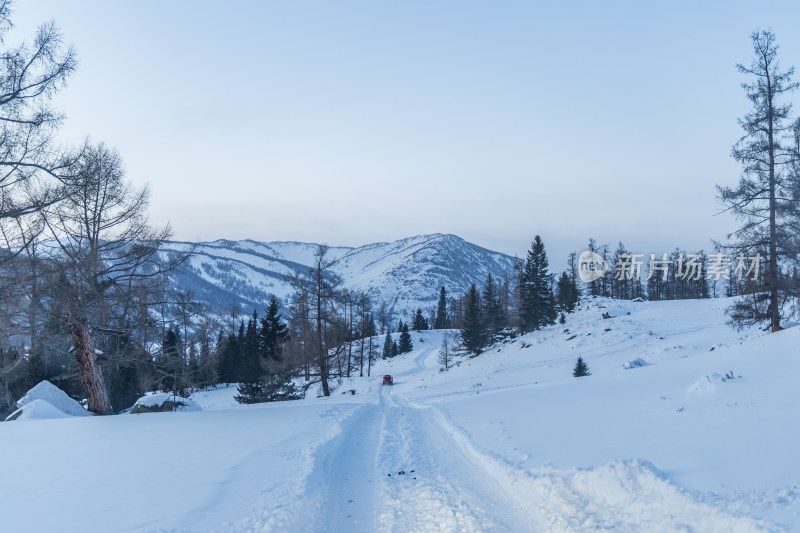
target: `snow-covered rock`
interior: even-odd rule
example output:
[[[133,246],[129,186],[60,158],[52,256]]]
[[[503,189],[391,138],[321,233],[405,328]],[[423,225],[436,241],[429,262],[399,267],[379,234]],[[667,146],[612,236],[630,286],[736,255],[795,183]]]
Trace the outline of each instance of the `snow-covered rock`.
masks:
[[[36,400],[44,400],[56,409],[67,415],[74,416],[89,416],[93,414],[88,411],[79,403],[75,400],[71,398],[63,391],[45,379],[39,383],[28,391],[16,404],[19,409]]]
[[[15,411],[5,419],[7,421],[41,419],[46,419],[67,418],[71,416],[58,409],[45,400],[39,399],[34,399]]]
[[[130,410],[130,414],[137,414],[155,412],[184,411],[201,411],[202,409],[197,403],[190,399],[178,396],[168,393],[156,393],[147,395],[139,399]]]
[[[626,370],[647,366],[649,366],[649,363],[643,359],[638,357],[623,365]]]

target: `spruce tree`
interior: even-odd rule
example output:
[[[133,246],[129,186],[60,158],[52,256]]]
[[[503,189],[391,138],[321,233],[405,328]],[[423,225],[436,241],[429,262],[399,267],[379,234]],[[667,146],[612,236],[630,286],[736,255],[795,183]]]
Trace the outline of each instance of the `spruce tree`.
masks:
[[[260,322],[261,327],[256,329],[257,315],[255,311],[245,334],[245,345],[255,353],[247,356],[249,378],[241,382],[237,390],[236,401],[240,403],[255,403],[295,399],[300,397],[293,382],[292,372],[282,361],[282,351],[288,335],[286,324],[282,320],[279,303],[276,297],[271,296],[265,316]],[[251,339],[248,343],[248,336],[252,335],[251,330],[255,330],[255,344]]]
[[[391,334],[387,332],[385,336],[385,340],[382,353],[382,358],[385,359],[392,357],[392,346],[393,344]]]
[[[220,330],[217,341],[216,350],[218,354],[218,373],[220,381],[226,384],[235,383],[238,379],[238,373],[240,354],[236,335],[231,334],[226,337],[223,334],[222,330]]]
[[[280,305],[274,294],[270,299],[264,318],[261,321],[261,327],[258,333],[258,349],[260,358],[265,360],[280,361],[282,350],[288,336],[287,326],[283,321],[280,312]]]
[[[612,275],[611,284],[611,297],[618,299],[632,299],[633,274],[634,274],[630,252],[625,248],[624,244],[620,241],[615,253],[612,265],[610,265]]]
[[[275,401],[283,401],[299,399],[303,397],[304,393],[298,389],[293,380],[292,372],[285,368],[284,370],[274,373],[266,377],[261,383],[265,399],[264,401],[270,402]]]
[[[399,350],[397,341],[392,341],[391,348],[390,357],[395,357],[399,354]]]
[[[443,285],[440,290],[439,298],[438,303],[436,314],[436,320],[434,325],[434,329],[446,329],[449,327],[449,323],[447,313],[447,308],[446,291]]]
[[[259,380],[261,376],[261,369],[259,345],[258,316],[255,310],[248,322],[244,336],[244,341],[242,347],[242,359],[243,363],[239,380],[240,382],[253,383]]]
[[[260,403],[265,401],[265,394],[262,382],[258,381],[254,381],[252,382],[240,382],[237,388],[237,393],[234,397],[234,400],[242,404],[247,404]]]
[[[292,379],[291,371],[284,370],[265,377],[262,379],[253,383],[241,383],[237,389],[237,395],[233,397],[238,403],[247,404],[292,400],[302,398],[303,394],[295,385]]]
[[[578,302],[578,288],[575,282],[569,274],[565,270],[559,278],[556,288],[556,300],[559,308],[566,313],[571,313],[575,308]]]
[[[414,331],[423,331],[428,329],[428,324],[427,320],[423,315],[421,308],[418,308],[415,314],[412,322]]]
[[[551,276],[548,272],[549,261],[541,238],[537,235],[533,242],[520,275],[520,301],[519,306],[520,328],[523,333],[535,330],[554,323],[556,318],[556,311],[555,300],[550,287]]]
[[[487,332],[482,308],[480,295],[475,284],[473,282],[465,296],[463,325],[461,329],[461,335],[462,343],[467,351],[475,355],[479,354],[487,344]]]
[[[483,290],[483,311],[487,333],[491,338],[488,340],[494,340],[505,329],[507,320],[505,310],[501,304],[499,294],[498,287],[492,276],[489,272]]]
[[[589,283],[589,295],[594,297],[602,295],[601,283],[600,279],[596,279]],[[587,247],[587,251],[594,253],[598,253],[598,247],[594,238],[590,238]]]
[[[573,370],[573,377],[579,377],[590,376],[591,373],[587,364],[583,361],[582,357],[578,357],[576,364]]]
[[[411,338],[407,324],[403,324],[403,327],[399,338],[398,349],[398,354],[401,354],[410,352],[413,350],[413,346]]]

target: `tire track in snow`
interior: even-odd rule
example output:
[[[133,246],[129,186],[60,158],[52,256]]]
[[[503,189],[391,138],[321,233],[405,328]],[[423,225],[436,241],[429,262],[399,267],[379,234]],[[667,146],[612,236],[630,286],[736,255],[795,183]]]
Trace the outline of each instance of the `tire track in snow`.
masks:
[[[509,499],[502,488],[481,465],[470,460],[456,442],[438,426],[428,410],[414,407],[402,398],[393,397],[390,392],[381,396],[381,404],[384,409],[384,422],[381,432],[381,447],[378,453],[378,464],[382,469],[378,519],[380,531],[532,531],[533,525]]]
[[[375,531],[374,511],[375,507],[374,495],[376,483],[376,453],[379,446],[382,410],[376,403],[368,403],[361,407],[343,423],[342,432],[319,449],[315,455],[315,466],[307,481],[307,500],[303,516],[298,516],[299,521],[293,531],[368,533]]]

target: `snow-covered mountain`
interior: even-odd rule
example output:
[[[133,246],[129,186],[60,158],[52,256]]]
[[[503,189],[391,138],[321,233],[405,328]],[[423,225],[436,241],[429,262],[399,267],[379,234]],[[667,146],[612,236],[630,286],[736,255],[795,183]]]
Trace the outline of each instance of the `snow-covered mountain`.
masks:
[[[355,248],[330,246],[328,254],[335,262],[333,270],[343,278],[345,288],[367,292],[375,305],[383,301],[389,305],[395,317],[405,319],[417,308],[427,310],[435,306],[441,285],[452,295],[464,293],[472,282],[482,283],[490,273],[499,280],[514,265],[515,258],[474,245],[454,235],[434,234],[411,237],[389,243],[375,243]],[[296,272],[308,272],[319,244],[297,242],[218,241],[196,244],[194,253],[180,273],[176,274],[173,281],[178,288],[194,290],[196,299],[209,303],[217,310],[229,309],[234,302],[239,303],[244,311],[263,308],[271,293],[286,302],[292,291],[288,281]],[[165,248],[165,255],[184,252],[191,247],[192,243],[170,242]]]

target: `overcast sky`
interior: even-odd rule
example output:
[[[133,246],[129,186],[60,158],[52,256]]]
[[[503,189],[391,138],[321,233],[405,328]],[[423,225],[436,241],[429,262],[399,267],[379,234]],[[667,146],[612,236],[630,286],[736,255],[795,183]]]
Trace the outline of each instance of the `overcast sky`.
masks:
[[[132,180],[152,187],[151,219],[157,223],[171,222],[177,240],[234,239],[324,241],[332,245],[358,245],[426,233],[454,233],[481,246],[523,256],[537,232],[544,238],[554,267],[562,268],[567,251],[581,248],[589,237],[645,253],[703,248],[732,228],[732,220],[716,215],[715,184],[734,184],[740,172],[729,151],[740,134],[736,119],[749,109],[734,64],[751,62],[751,31],[770,28],[777,34],[782,65],[800,65],[800,2],[605,2],[335,1],[260,2],[24,0],[15,4],[15,29],[6,44],[32,36],[38,24],[53,18],[79,54],[80,67],[56,101],[68,117],[61,136],[70,143],[87,136],[119,149]]]

